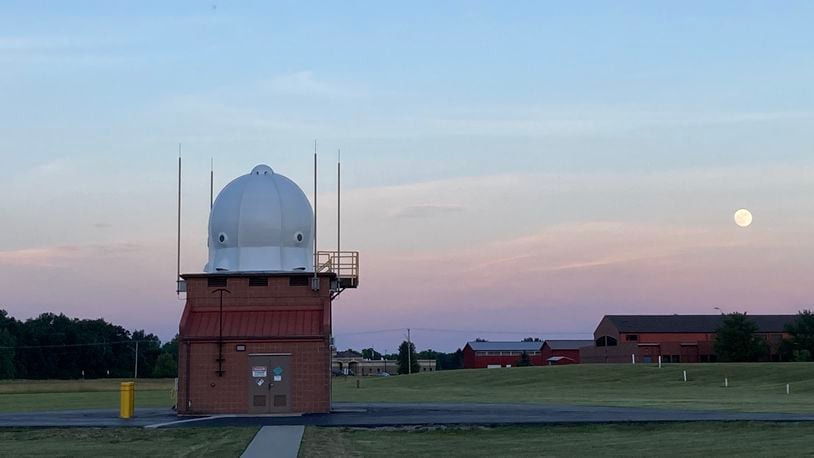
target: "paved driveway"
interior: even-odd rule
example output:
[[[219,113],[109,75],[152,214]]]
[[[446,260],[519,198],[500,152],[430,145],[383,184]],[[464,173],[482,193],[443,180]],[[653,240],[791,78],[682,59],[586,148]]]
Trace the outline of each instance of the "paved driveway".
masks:
[[[0,414],[0,427],[46,427],[156,426],[165,427],[232,426],[301,425],[336,426],[360,426],[364,427],[418,425],[491,425],[516,424],[640,422],[701,421],[814,421],[814,414],[754,413],[678,410],[642,408],[554,405],[510,404],[432,404],[338,403],[334,405],[335,413],[294,416],[240,416],[228,415],[207,417],[179,418],[170,409],[138,409],[135,418],[128,420],[118,419],[118,410],[95,410]]]

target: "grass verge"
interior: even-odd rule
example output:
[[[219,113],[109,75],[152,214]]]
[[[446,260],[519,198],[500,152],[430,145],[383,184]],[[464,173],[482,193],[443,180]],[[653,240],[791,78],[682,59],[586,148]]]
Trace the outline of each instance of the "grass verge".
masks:
[[[363,377],[357,390],[355,377],[337,378],[334,382],[333,398],[335,402],[453,402],[569,404],[715,410],[731,411],[809,413],[814,412],[814,363],[751,363],[747,364],[712,364],[666,365],[661,369],[654,365],[583,365],[446,371],[391,377]],[[683,381],[682,370],[687,370],[688,382]],[[725,376],[729,382],[729,388],[723,388]],[[791,386],[791,394],[786,394],[786,383]]]
[[[201,428],[148,430],[140,428],[80,428],[60,429],[48,428],[46,429],[0,429],[0,456],[18,457],[32,456],[87,457],[93,456],[188,457],[239,457],[257,431],[257,428]]]
[[[371,457],[389,457],[458,456],[475,457],[510,456],[514,457],[535,456],[800,456],[814,453],[814,443],[810,439],[814,433],[814,423],[801,423],[731,422],[727,423],[623,424],[584,425],[518,426],[489,428],[481,427],[446,427],[389,429],[329,428],[307,427],[299,457],[303,458],[356,456]]]
[[[114,409],[119,408],[119,384],[125,379],[98,379],[94,380],[17,380],[0,382],[0,412],[22,412],[55,410],[107,408]],[[143,379],[136,381],[136,407],[172,407],[171,391],[175,382],[171,379]]]

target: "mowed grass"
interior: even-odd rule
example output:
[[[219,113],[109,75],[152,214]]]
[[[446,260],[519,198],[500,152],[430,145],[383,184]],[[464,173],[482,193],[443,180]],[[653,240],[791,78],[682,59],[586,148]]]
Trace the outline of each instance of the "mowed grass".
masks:
[[[735,422],[727,423],[624,424],[527,426],[496,427],[492,428],[476,427],[375,429],[325,428],[307,427],[299,454],[302,458],[355,456],[372,457],[403,457],[442,456],[452,457],[535,456],[795,456],[814,454],[814,423],[783,423]]]
[[[20,412],[75,409],[115,409],[119,407],[119,388],[121,382],[132,380],[122,379],[97,379],[93,380],[24,380],[0,381],[0,412]],[[136,381],[136,407],[172,407],[171,391],[174,386],[174,379],[141,379]]]
[[[338,378],[334,381],[333,400],[337,402],[450,402],[567,404],[761,412],[814,413],[814,363],[771,363],[723,364],[710,364],[666,365],[661,369],[654,365],[628,365],[624,364],[563,366],[445,371],[404,376],[359,378],[360,388],[356,388],[356,378]],[[689,381],[683,382],[682,370],[687,370]],[[729,388],[724,388],[724,377],[729,378]],[[791,395],[786,394],[786,383],[791,386]]]
[[[148,430],[140,428],[81,428],[59,429],[55,428],[35,429],[0,429],[0,456],[11,457],[31,456],[86,457],[90,456],[179,457],[238,457],[243,451],[257,432],[257,428],[201,428]]]

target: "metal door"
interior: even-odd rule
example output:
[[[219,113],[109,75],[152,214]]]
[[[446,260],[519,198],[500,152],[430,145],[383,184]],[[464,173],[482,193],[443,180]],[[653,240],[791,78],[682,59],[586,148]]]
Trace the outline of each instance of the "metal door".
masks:
[[[291,385],[290,354],[251,354],[249,358],[249,412],[257,414],[270,413],[283,413],[291,411],[291,400],[290,389]]]

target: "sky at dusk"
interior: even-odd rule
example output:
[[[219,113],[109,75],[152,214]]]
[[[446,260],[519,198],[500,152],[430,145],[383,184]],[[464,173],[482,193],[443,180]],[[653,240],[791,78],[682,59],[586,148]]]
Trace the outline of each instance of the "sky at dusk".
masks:
[[[344,292],[334,304],[334,331],[337,347],[395,349],[409,326],[418,349],[454,350],[477,337],[496,339],[589,337],[604,314],[728,313],[791,313],[814,306],[814,46],[814,2],[585,2],[575,6],[545,2],[340,2],[11,2],[0,5],[0,306],[21,320],[47,311],[88,318],[101,317],[131,329],[144,328],[167,339],[175,334],[184,303],[175,294],[176,159],[180,142],[184,160],[183,272],[201,272],[206,259],[210,158],[215,162],[215,191],[262,162],[299,183],[311,196],[313,140],[320,149],[320,248],[335,247],[335,150],[342,147],[343,248],[361,251],[360,288]],[[735,225],[732,214],[741,207],[753,211],[754,223],[746,229]]]

